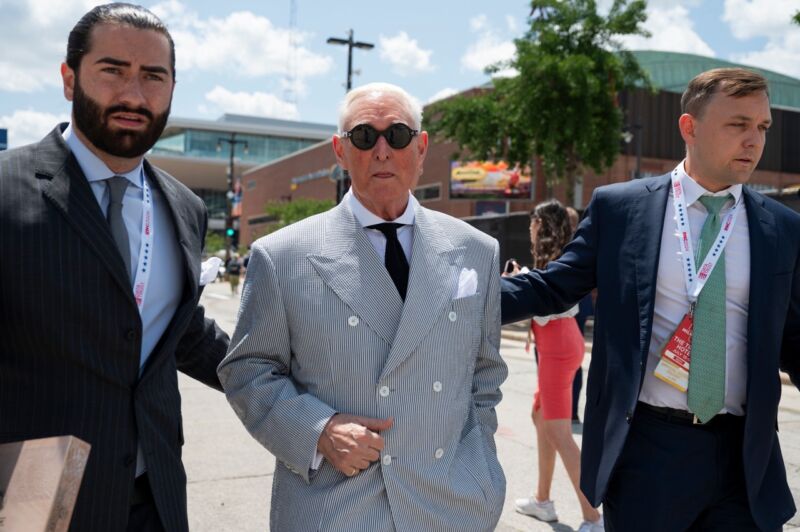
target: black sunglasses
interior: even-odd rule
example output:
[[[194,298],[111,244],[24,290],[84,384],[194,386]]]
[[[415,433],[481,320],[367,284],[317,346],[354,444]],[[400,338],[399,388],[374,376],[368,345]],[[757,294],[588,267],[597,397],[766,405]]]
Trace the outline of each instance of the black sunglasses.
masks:
[[[349,138],[354,146],[361,150],[368,150],[373,148],[377,142],[379,137],[383,136],[391,148],[396,149],[403,149],[409,145],[413,137],[417,135],[419,132],[402,123],[396,123],[381,131],[368,124],[359,124],[350,130],[343,133],[341,137]]]

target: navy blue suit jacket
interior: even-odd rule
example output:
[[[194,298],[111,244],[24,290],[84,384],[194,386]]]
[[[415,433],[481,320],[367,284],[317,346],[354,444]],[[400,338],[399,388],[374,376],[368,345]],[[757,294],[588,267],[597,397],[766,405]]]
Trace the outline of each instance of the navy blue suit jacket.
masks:
[[[502,280],[502,323],[565,311],[593,289],[598,288],[592,358],[588,377],[582,457],[581,489],[595,506],[603,500],[606,488],[624,444],[643,381],[651,335],[662,230],[670,187],[669,174],[658,177],[597,188],[575,237],[561,257],[542,270]],[[778,367],[789,373],[796,386],[800,380],[800,216],[779,203],[744,187],[751,254],[751,274],[747,337],[747,399],[743,458],[749,500],[754,518],[761,528],[777,528],[795,513],[777,436],[777,413],[781,390]]]

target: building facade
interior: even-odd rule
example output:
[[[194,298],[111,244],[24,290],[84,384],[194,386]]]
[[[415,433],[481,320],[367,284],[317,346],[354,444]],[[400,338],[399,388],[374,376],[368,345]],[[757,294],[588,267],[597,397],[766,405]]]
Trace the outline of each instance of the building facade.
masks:
[[[587,171],[574,190],[575,207],[584,208],[596,187],[635,178],[661,175],[672,170],[684,157],[685,147],[677,126],[680,110],[680,97],[690,79],[702,71],[719,67],[740,66],[713,58],[664,52],[634,52],[640,63],[649,74],[657,90],[656,94],[643,89],[620,94],[620,103],[625,113],[625,130],[621,131],[619,156],[611,167],[601,174]],[[264,214],[264,205],[270,201],[289,201],[298,197],[336,199],[336,182],[343,174],[336,164],[330,139],[306,149],[246,171],[243,176],[244,188],[241,223],[243,244],[249,243],[263,234],[269,221]],[[460,218],[528,211],[537,203],[553,196],[564,201],[567,195],[563,185],[550,187],[546,184],[541,167],[533,168],[530,186],[524,198],[503,200],[459,199],[451,190],[454,175],[453,160],[458,148],[452,143],[431,142],[422,175],[414,193],[425,206]],[[762,158],[750,182],[751,187],[773,194],[800,183],[800,80],[767,71],[759,70],[769,80],[773,122]]]
[[[254,167],[296,152],[330,137],[336,128],[331,125],[273,119],[230,114],[225,114],[217,120],[202,120],[171,117],[159,140],[147,155],[148,160],[171,174],[201,197],[208,206],[211,230],[224,230],[228,213],[228,199],[232,202],[234,220],[238,217],[242,173]]]

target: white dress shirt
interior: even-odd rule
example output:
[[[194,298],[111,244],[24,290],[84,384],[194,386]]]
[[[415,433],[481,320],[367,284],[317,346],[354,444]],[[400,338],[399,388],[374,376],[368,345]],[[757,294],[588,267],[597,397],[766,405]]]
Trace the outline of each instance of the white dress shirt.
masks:
[[[409,263],[411,262],[411,252],[413,245],[413,226],[415,219],[415,208],[419,203],[410,191],[407,206],[403,214],[396,219],[388,221],[381,218],[364,207],[353,193],[352,190],[348,190],[343,200],[348,202],[351,211],[361,226],[365,228],[367,236],[377,253],[382,263],[385,261],[386,237],[379,229],[367,229],[371,225],[389,222],[404,224],[403,227],[398,228],[397,233],[398,239]]]
[[[184,284],[182,257],[171,215],[163,194],[156,188],[151,187],[153,202],[153,237],[152,268],[143,306],[140,313],[142,325],[142,337],[139,366],[140,374],[148,358],[172,319],[180,301]],[[69,125],[63,133],[63,138],[78,162],[91,187],[105,217],[111,199],[105,180],[115,175],[126,177],[130,182],[123,199],[122,215],[129,238],[131,265],[129,272],[135,271],[135,266],[138,262],[142,235],[143,183],[146,178],[142,162],[130,172],[123,174],[115,174],[93,153],[85,146]],[[145,470],[143,456],[140,447],[137,463],[137,477]]]
[[[652,405],[669,407],[688,411],[686,392],[682,392],[655,377],[654,371],[659,361],[661,349],[672,335],[689,308],[689,301],[684,280],[681,254],[678,241],[671,186],[665,212],[661,240],[653,324],[645,377],[639,400]],[[743,416],[746,398],[747,368],[747,326],[750,280],[750,250],[748,224],[745,207],[742,202],[732,234],[725,249],[726,301],[726,350],[725,405],[722,411]],[[693,242],[698,246],[699,236],[708,212],[698,200],[703,195],[723,196],[729,194],[734,198],[723,207],[720,216],[726,215],[740,199],[742,194],[742,185],[735,185],[716,193],[709,192],[687,175],[682,161],[677,168],[685,195],[689,224]]]

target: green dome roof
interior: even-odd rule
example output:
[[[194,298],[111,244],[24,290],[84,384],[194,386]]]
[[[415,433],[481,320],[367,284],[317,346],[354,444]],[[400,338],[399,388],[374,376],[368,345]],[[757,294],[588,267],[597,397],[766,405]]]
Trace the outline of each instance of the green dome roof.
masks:
[[[701,72],[715,68],[734,67],[744,67],[758,72],[767,78],[769,85],[770,102],[773,107],[800,110],[800,80],[771,71],[747,65],[743,65],[714,58],[690,54],[658,51],[632,51],[634,55],[643,69],[647,72],[656,88],[671,92],[682,93],[691,79]]]

